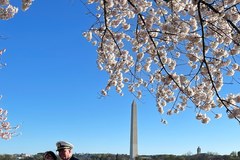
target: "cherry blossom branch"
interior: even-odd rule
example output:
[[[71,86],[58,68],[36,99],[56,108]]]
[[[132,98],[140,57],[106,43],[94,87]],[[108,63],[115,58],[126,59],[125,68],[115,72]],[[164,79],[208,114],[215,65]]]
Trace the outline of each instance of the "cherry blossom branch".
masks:
[[[199,0],[199,3],[205,4],[207,6],[213,11],[216,13],[218,13],[220,15],[222,14],[211,5],[203,0]],[[240,33],[240,32],[239,28],[235,25],[234,25],[232,21],[227,18],[225,18],[228,23],[236,30],[239,35]]]
[[[154,47],[156,50],[159,61],[161,63],[162,69],[166,72],[170,79],[172,79],[172,80],[178,87],[180,91],[184,94],[192,101],[193,101],[192,98],[193,97],[191,97],[187,94],[186,93],[183,89],[175,80],[172,76],[167,70],[164,66],[163,62],[162,61],[156,45],[154,41],[152,36],[151,35],[151,31],[150,31],[146,29],[145,29],[148,34],[149,38],[154,46]],[[143,26],[146,26],[146,23],[142,15],[139,13],[138,15],[143,23]],[[130,0],[128,0],[129,3],[136,9],[137,9],[135,5],[133,3],[132,4]],[[176,97],[176,101],[175,99],[173,106],[176,104],[177,99]],[[171,114],[171,110],[167,113],[170,114]],[[200,72],[200,68],[199,70],[198,74]],[[177,97],[180,95],[178,93],[178,96]],[[199,107],[197,106],[196,106],[197,108]]]
[[[1,108],[0,109],[0,138],[7,140],[11,139],[13,136],[18,135],[16,132],[16,130],[20,127],[18,126],[12,127],[10,123],[11,122],[7,122],[8,115],[8,111]],[[8,20],[12,18],[17,14],[18,10],[18,8],[10,4],[8,0],[3,0],[1,1],[0,2],[0,19],[3,20]],[[24,11],[28,10],[32,3],[32,0],[22,0],[22,5],[21,7],[23,11]],[[2,49],[1,51],[0,49],[0,57],[6,50],[7,49]],[[0,64],[0,68],[1,68],[7,64],[1,62]],[[6,37],[0,36],[0,38],[4,38]],[[0,96],[0,100],[2,97],[3,96]]]
[[[203,58],[203,62],[205,65],[207,69],[207,70],[211,83],[216,95],[221,102],[224,106],[226,108],[226,112],[230,112],[232,114],[234,113],[228,108],[224,102],[226,102],[226,101],[222,99],[217,90],[214,83],[210,70],[208,64],[206,60],[206,55],[205,50],[206,52],[205,45],[206,47],[205,42],[205,38],[204,34],[205,36],[203,21],[201,13],[201,1],[199,1],[197,5],[198,7],[198,12],[200,23],[202,35],[201,37],[202,39],[202,48]],[[240,125],[240,119],[236,118],[238,117],[233,117],[239,122]]]
[[[109,74],[109,80],[105,89],[108,91],[111,87],[115,87],[120,94],[125,83],[129,92],[140,99],[145,88],[156,100],[156,104],[160,114],[164,113],[165,108],[171,108],[167,111],[167,115],[181,111],[188,107],[188,101],[195,106],[196,119],[204,123],[208,123],[210,119],[207,115],[208,111],[213,110],[216,106],[221,107],[223,106],[230,110],[228,114],[228,118],[240,118],[240,107],[236,104],[240,104],[240,95],[236,94],[228,94],[225,99],[220,94],[221,89],[226,82],[223,81],[223,74],[233,77],[234,73],[240,71],[240,66],[237,60],[239,47],[238,43],[239,35],[238,31],[224,18],[225,14],[234,24],[238,24],[239,16],[233,2],[226,3],[221,1],[214,1],[210,8],[200,0],[186,1],[164,1],[126,0],[112,1],[104,0],[98,1],[92,0],[88,0],[89,3],[99,3],[102,13],[97,15],[103,15],[104,24],[99,26],[98,29],[92,29],[83,35],[89,40],[100,38],[98,49],[98,63],[99,69],[104,70]],[[223,13],[215,13],[214,8],[217,12],[222,5],[228,6]],[[222,114],[217,114],[210,112],[215,114],[216,118],[220,118]],[[96,38],[90,35],[95,34]],[[234,80],[233,84],[238,84]]]

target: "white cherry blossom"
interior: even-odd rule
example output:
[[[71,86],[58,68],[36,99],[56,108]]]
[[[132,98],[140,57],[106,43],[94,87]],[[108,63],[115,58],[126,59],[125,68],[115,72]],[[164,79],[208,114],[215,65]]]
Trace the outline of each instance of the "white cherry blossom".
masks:
[[[109,79],[104,90],[109,91],[112,86],[116,87],[116,91],[122,95],[124,91],[124,85],[135,96],[140,99],[145,97],[147,90],[155,98],[157,109],[160,113],[170,115],[193,108],[196,115],[196,119],[205,124],[209,123],[211,119],[216,119],[221,118],[221,113],[215,114],[214,110],[219,107],[223,113],[227,111],[228,117],[233,118],[240,122],[240,99],[238,94],[232,94],[232,96],[226,96],[220,91],[225,90],[232,92],[228,87],[229,82],[236,86],[236,93],[239,93],[239,75],[240,67],[239,63],[240,39],[240,33],[239,26],[240,16],[237,7],[239,7],[238,1],[234,0],[220,1],[205,1],[189,0],[181,1],[177,0],[167,1],[137,0],[88,0],[89,4],[96,3],[98,7],[96,13],[103,16],[96,16],[96,23],[87,31],[82,35],[97,47],[97,67],[101,70],[105,70],[109,75]],[[121,78],[115,77],[121,72]],[[108,95],[104,92],[104,96]],[[162,122],[167,123],[163,119]]]
[[[7,20],[13,18],[15,15],[16,14],[18,13],[18,7],[14,6],[10,4],[9,0],[0,0],[0,19],[3,20]],[[31,6],[33,0],[22,0],[22,10],[25,11]]]

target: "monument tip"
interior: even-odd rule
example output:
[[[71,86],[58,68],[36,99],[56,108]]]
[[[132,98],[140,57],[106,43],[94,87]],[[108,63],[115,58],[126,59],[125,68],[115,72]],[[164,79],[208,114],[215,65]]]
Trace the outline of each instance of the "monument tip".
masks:
[[[136,103],[134,99],[132,102],[132,106],[136,106]]]

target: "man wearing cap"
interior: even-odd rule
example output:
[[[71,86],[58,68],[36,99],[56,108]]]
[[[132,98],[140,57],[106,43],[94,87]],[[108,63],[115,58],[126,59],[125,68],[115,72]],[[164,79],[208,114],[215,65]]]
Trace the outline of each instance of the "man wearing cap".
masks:
[[[72,152],[73,146],[71,143],[63,141],[60,141],[56,143],[58,154],[59,152],[59,157],[63,160],[80,160],[74,157]]]

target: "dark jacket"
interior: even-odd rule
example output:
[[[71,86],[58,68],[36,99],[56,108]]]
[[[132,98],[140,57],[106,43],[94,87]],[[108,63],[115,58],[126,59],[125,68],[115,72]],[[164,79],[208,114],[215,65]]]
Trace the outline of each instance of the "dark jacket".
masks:
[[[78,159],[77,158],[73,156],[69,159],[72,160],[80,160]]]

